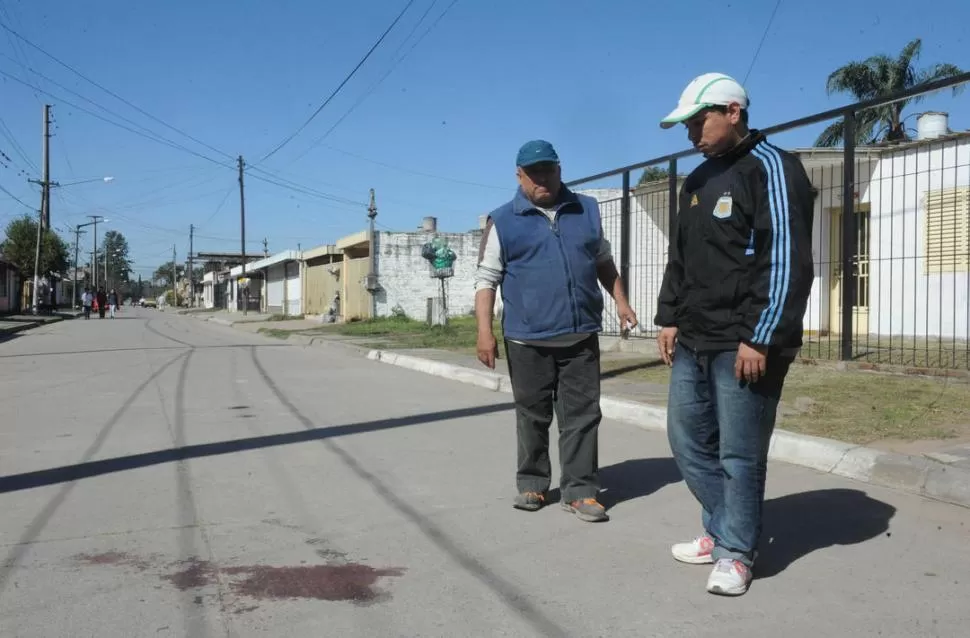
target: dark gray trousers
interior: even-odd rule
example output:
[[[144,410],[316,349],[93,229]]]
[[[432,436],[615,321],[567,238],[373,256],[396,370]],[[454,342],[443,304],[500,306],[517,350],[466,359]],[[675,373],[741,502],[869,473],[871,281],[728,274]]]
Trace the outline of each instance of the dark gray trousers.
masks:
[[[600,355],[598,337],[593,335],[577,344],[566,347],[539,347],[505,341],[505,347],[516,412],[518,452],[517,487],[520,492],[547,492],[551,482],[551,465],[549,453],[549,432],[554,412],[559,426],[560,484],[563,499],[567,502],[596,496],[600,487],[598,476],[598,427],[602,418],[600,406]]]

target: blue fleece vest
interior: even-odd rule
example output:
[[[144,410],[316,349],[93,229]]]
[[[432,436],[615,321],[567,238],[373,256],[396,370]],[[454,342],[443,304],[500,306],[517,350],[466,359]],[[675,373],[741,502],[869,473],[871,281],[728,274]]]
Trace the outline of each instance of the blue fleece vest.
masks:
[[[506,337],[516,340],[539,340],[572,333],[600,332],[602,325],[603,300],[597,275],[596,261],[601,239],[599,207],[595,199],[573,193],[563,186],[558,201],[558,212],[553,222],[526,198],[520,188],[512,201],[494,211],[490,215],[497,231],[505,268],[501,289],[504,306],[503,329]]]

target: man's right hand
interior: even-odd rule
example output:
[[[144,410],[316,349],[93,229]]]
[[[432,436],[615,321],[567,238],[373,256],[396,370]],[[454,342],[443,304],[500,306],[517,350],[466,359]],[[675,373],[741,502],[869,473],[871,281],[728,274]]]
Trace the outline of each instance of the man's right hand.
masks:
[[[657,339],[659,353],[662,361],[669,366],[672,365],[675,349],[678,328],[674,327],[663,327],[660,332]]]
[[[498,344],[492,332],[486,333],[479,333],[477,340],[477,355],[479,360],[487,367],[491,369],[495,369],[495,362],[498,357]]]

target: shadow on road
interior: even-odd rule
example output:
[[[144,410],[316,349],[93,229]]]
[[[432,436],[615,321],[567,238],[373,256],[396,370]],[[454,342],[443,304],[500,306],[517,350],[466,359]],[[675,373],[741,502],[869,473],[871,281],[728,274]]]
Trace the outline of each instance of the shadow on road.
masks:
[[[106,474],[195,458],[227,454],[284,445],[323,440],[338,437],[506,411],[514,408],[511,402],[477,407],[457,409],[346,425],[314,428],[292,432],[180,447],[95,461],[0,477],[0,493],[4,493],[63,483]]]
[[[617,368],[602,372],[600,376],[603,379],[608,379],[622,375],[626,373],[646,369],[661,367],[666,365],[659,359],[655,360],[644,362]]]
[[[896,513],[896,507],[870,497],[860,490],[840,488],[796,493],[765,501],[763,533],[754,578],[770,578],[785,570],[789,565],[815,551],[838,545],[855,545],[871,540],[888,531],[890,521]]]
[[[681,481],[681,475],[672,457],[631,459],[606,467],[600,468],[600,479],[604,490],[599,498],[604,507],[609,509],[624,502],[651,495],[666,486]]]

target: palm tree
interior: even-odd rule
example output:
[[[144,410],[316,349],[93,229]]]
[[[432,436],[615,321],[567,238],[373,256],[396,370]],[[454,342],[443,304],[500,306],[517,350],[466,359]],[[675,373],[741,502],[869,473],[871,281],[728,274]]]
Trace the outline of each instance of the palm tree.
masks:
[[[880,54],[859,62],[852,62],[832,72],[827,80],[826,90],[829,95],[836,93],[850,93],[858,102],[891,95],[931,82],[961,74],[963,70],[953,64],[943,63],[921,69],[915,66],[921,50],[921,39],[917,38],[907,44],[896,59]],[[872,144],[881,140],[904,141],[909,139],[901,113],[908,104],[921,101],[924,96],[918,96],[877,108],[867,109],[856,114],[856,145]],[[825,129],[816,140],[816,146],[828,147],[837,146],[843,142],[843,123],[841,118]],[[958,94],[962,86],[953,87],[953,93]]]

